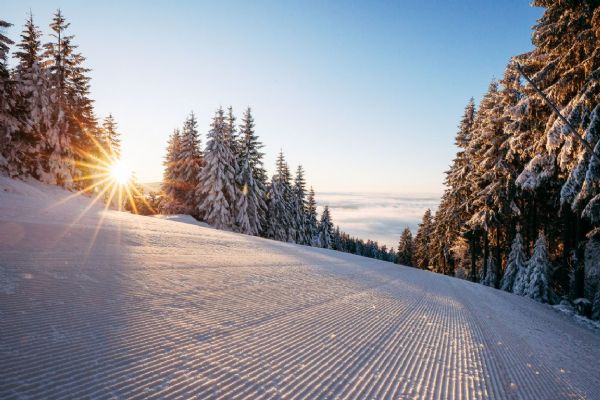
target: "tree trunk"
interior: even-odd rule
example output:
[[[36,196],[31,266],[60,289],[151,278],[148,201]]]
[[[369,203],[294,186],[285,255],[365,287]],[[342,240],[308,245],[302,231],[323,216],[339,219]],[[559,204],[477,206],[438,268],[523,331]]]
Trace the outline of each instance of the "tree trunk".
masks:
[[[494,251],[495,257],[495,262],[494,264],[496,280],[492,283],[493,287],[498,288],[502,267],[501,269],[502,263],[502,251],[501,246],[500,229],[498,225],[495,228],[495,241],[496,239]]]
[[[483,271],[482,275],[484,279],[487,275],[488,271],[487,271],[489,255],[489,237],[488,232],[486,229],[484,232],[484,249],[482,271]]]
[[[477,282],[476,271],[476,256],[477,258],[476,251],[477,251],[476,246],[476,242],[475,233],[471,232],[469,239],[471,260],[470,277],[472,282]]]

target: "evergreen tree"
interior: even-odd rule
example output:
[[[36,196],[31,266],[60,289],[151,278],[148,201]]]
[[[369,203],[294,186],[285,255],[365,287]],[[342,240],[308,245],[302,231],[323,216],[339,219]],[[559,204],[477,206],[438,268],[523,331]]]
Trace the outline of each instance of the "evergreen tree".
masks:
[[[549,262],[545,236],[541,231],[536,242],[531,259],[529,261],[530,278],[527,290],[527,296],[537,301],[545,303],[549,301],[550,297],[550,288],[549,284],[551,267]]]
[[[480,237],[483,241],[483,258],[481,275],[485,282],[488,276],[487,267],[497,268],[497,266],[489,263],[490,253],[490,236],[496,227],[496,247],[499,248],[498,237],[498,229],[500,222],[499,210],[505,204],[498,205],[502,196],[496,193],[504,188],[501,181],[495,182],[498,177],[496,172],[497,164],[502,164],[502,155],[496,154],[495,148],[502,139],[502,126],[499,122],[502,111],[499,107],[499,100],[498,85],[496,81],[491,81],[487,92],[483,98],[474,122],[471,139],[465,153],[471,162],[472,167],[466,179],[470,187],[470,195],[467,201],[467,207],[470,215],[466,225],[471,236]]]
[[[240,154],[239,141],[238,133],[236,129],[235,123],[236,119],[233,113],[233,110],[231,106],[228,106],[224,133],[225,141],[236,159],[237,160]]]
[[[307,198],[306,207],[306,214],[307,218],[306,222],[305,235],[309,245],[314,246],[318,246],[318,230],[317,209],[315,197],[315,193],[313,187],[311,187]]]
[[[199,178],[203,163],[200,139],[197,126],[197,121],[192,111],[184,123],[180,138],[180,147],[178,155],[177,175],[178,179],[181,183],[181,189],[183,193],[183,201],[185,213],[196,215],[198,205],[200,201],[198,197],[199,187]]]
[[[259,140],[254,130],[255,126],[250,106],[248,107],[244,114],[240,128],[239,140],[245,143],[243,147],[247,147],[249,154],[249,163],[255,177],[263,189],[266,188],[268,179],[267,174],[264,168],[263,161],[264,153],[260,152],[264,146]]]
[[[407,226],[403,231],[400,238],[398,247],[397,258],[397,262],[402,265],[409,266],[413,266],[414,250],[412,233]]]
[[[344,249],[342,241],[342,234],[340,230],[339,226],[336,226],[334,231],[333,231],[331,243],[331,247],[333,250],[340,251],[344,251]]]
[[[466,201],[471,195],[472,187],[467,179],[474,167],[467,153],[468,148],[472,137],[476,113],[474,101],[472,97],[466,106],[455,140],[455,145],[459,149],[447,174],[445,183],[447,187],[445,191],[435,216],[435,226],[432,241],[432,261],[438,271],[446,273],[453,274],[454,265],[463,260],[457,260],[452,257],[452,249],[463,239],[461,235],[464,223],[470,218],[471,212]]]
[[[249,196],[253,195],[250,188],[250,185],[254,185],[254,180],[251,174],[251,170],[246,160],[242,165],[238,173],[237,182],[244,182],[237,192],[236,199],[236,204],[234,212],[235,216],[235,230],[238,232],[250,235],[256,235],[258,231],[257,227],[251,225],[249,206]]]
[[[161,202],[161,212],[168,214],[177,214],[185,212],[185,195],[179,174],[180,169],[179,164],[180,164],[181,142],[181,135],[179,130],[175,129],[169,140],[166,157],[163,165],[165,166],[162,184],[162,190],[164,194],[164,198]]]
[[[198,190],[196,194],[201,201],[197,209],[200,216],[208,223],[218,229],[233,229],[234,223],[233,204],[235,200],[236,183],[235,178],[235,158],[225,140],[225,120],[223,111],[221,107],[216,113],[209,134],[204,156],[204,167],[200,170]]]
[[[116,130],[118,129],[116,121],[111,113],[104,120],[102,124],[104,146],[107,154],[110,160],[119,160],[121,156],[121,146],[120,133]]]
[[[80,189],[86,189],[92,180],[96,172],[94,166],[101,153],[99,146],[102,134],[99,128],[94,114],[93,101],[90,97],[90,69],[84,67],[85,58],[80,53],[76,52],[77,46],[73,44],[74,35],[67,35],[66,30],[70,27],[60,9],[56,11],[50,26],[54,40],[46,44],[44,54],[51,77],[51,82],[56,92],[60,110],[64,113],[65,122],[62,128],[62,134],[68,138],[68,145],[71,149],[74,163],[72,170],[77,178],[76,187]]]
[[[485,271],[486,274],[481,283],[484,285],[492,287],[496,287],[496,282],[498,281],[498,277],[496,271],[496,267],[495,269],[496,262],[493,256],[490,256],[487,261],[488,265]]]
[[[3,34],[3,30],[13,25],[0,19],[0,170],[3,170],[11,176],[19,176],[29,174],[29,170],[27,161],[28,149],[28,145],[27,141],[23,136],[24,123],[26,118],[19,106],[17,99],[18,87],[11,78],[8,64],[7,56],[11,46],[14,42]]]
[[[257,235],[262,231],[265,224],[266,204],[264,199],[266,190],[263,182],[259,176],[264,176],[264,171],[262,165],[262,159],[263,155],[260,151],[263,145],[259,142],[254,130],[254,124],[250,108],[248,108],[245,113],[240,128],[240,134],[237,148],[239,153],[237,159],[238,170],[237,181],[240,191],[238,195],[236,206],[236,224],[238,231],[252,235]]]
[[[513,292],[515,288],[519,289],[518,291],[522,293],[523,278],[517,279],[520,276],[525,276],[527,268],[527,262],[523,247],[523,243],[521,234],[517,232],[513,241],[509,255],[505,272],[501,281],[500,289],[510,292]]]
[[[291,178],[288,165],[282,152],[280,152],[276,162],[276,172],[273,177],[267,195],[268,210],[267,211],[267,237],[282,241],[294,242],[295,236],[295,227],[291,212],[292,207],[291,186]]]
[[[306,183],[304,177],[304,170],[300,164],[297,169],[292,192],[292,218],[293,218],[296,231],[296,237],[295,242],[301,244],[310,244],[310,241],[306,234],[307,217],[306,212]]]
[[[415,249],[414,247],[415,262],[416,266],[422,269],[427,269],[430,264],[430,253],[431,255],[430,246],[433,229],[433,223],[431,210],[427,209],[424,214],[422,221],[419,226],[414,242]]]
[[[225,118],[224,135],[225,144],[228,146],[230,151],[233,156],[233,160],[234,176],[237,182],[240,171],[239,159],[240,157],[240,145],[238,135],[235,124],[236,119],[233,113],[233,109],[230,105],[227,110],[227,114]],[[239,215],[244,221],[243,215],[247,214],[247,210],[237,210],[238,201],[244,208],[248,206],[243,204],[248,200],[244,198],[242,192],[243,188],[236,182],[234,193],[234,197],[231,206],[231,210],[233,217],[233,223],[234,221],[233,229],[237,231],[238,227],[236,222]]]
[[[65,31],[69,26],[60,10],[57,10],[50,25],[53,41],[45,44],[44,60],[44,66],[48,68],[52,95],[56,102],[56,107],[53,111],[53,124],[55,128],[53,132],[48,132],[48,174],[46,179],[47,183],[57,184],[69,188],[73,187],[74,163],[73,147],[79,154],[78,159],[82,158],[83,152],[89,148],[86,138],[80,128],[77,114],[74,82],[85,83],[73,78],[88,70],[77,71],[83,59],[80,55],[74,53],[74,47],[71,42],[74,37],[65,35]],[[81,176],[86,173],[78,171],[78,180],[82,180]],[[91,107],[91,101],[87,104]],[[82,121],[86,118],[82,115]]]
[[[328,205],[325,205],[321,217],[319,225],[319,241],[320,247],[328,249],[332,248],[334,233],[333,225]]]
[[[19,143],[13,142],[12,146],[16,153],[20,153],[17,160],[11,163],[20,167],[19,176],[31,175],[39,179],[45,172],[44,158],[41,153],[43,135],[48,131],[51,125],[51,103],[48,76],[41,67],[41,31],[34,23],[31,11],[21,34],[21,41],[17,45],[18,49],[13,56],[18,60],[13,74],[14,80],[17,84],[17,101],[22,108],[23,114],[19,134]]]

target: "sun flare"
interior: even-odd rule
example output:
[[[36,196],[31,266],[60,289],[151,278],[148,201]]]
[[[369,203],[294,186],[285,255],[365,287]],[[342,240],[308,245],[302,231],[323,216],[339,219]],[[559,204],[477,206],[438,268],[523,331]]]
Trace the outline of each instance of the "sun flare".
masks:
[[[110,176],[112,180],[116,183],[120,185],[126,185],[130,182],[132,175],[132,171],[122,160],[118,160],[110,166]]]

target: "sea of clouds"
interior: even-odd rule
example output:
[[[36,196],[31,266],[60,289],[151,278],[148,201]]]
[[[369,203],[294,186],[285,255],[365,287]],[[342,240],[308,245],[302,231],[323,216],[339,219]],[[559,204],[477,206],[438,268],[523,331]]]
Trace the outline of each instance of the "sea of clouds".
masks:
[[[383,244],[397,248],[398,240],[403,229],[408,226],[414,235],[426,209],[431,209],[433,213],[439,204],[440,196],[435,194],[386,194],[330,192],[326,193],[318,193],[317,198],[320,213],[324,205],[329,205],[331,211],[333,222],[350,235],[364,239],[371,239]]]

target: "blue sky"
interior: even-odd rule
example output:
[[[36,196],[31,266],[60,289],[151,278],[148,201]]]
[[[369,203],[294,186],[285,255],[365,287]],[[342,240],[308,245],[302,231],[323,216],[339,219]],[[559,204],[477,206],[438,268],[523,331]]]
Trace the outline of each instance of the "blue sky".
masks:
[[[100,118],[112,111],[119,123],[123,139],[123,157],[142,181],[159,181],[167,138],[192,109],[198,116],[202,134],[206,132],[215,108],[231,104],[239,117],[246,106],[253,106],[258,133],[266,146],[266,166],[271,169],[277,152],[282,149],[293,167],[302,162],[316,191],[338,191],[405,193],[441,193],[444,173],[454,154],[453,138],[464,107],[470,96],[480,98],[492,77],[500,77],[510,56],[530,50],[531,27],[543,11],[529,6],[527,1],[508,0],[420,1],[376,1],[372,2],[275,1],[203,2],[113,1],[91,2],[63,1],[20,1],[3,4],[2,18],[16,24],[7,34],[16,40],[28,12],[32,9],[37,24],[46,32],[53,10],[60,7],[71,23],[70,30],[92,70],[92,93]]]

